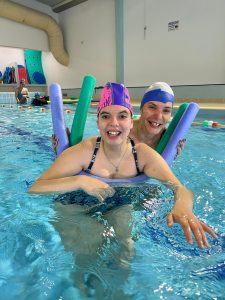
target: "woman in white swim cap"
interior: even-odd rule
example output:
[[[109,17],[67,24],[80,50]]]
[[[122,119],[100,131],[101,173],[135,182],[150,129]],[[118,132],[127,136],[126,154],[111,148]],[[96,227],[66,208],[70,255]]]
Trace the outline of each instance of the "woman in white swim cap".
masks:
[[[131,131],[130,136],[136,143],[141,142],[146,144],[155,150],[159,142],[166,129],[166,126],[170,120],[172,112],[173,105],[175,100],[173,90],[167,83],[163,82],[156,82],[151,85],[145,92],[141,101],[140,109],[141,113],[140,118],[134,121],[133,129]],[[182,140],[178,146],[178,153],[179,155],[183,147],[183,142]]]

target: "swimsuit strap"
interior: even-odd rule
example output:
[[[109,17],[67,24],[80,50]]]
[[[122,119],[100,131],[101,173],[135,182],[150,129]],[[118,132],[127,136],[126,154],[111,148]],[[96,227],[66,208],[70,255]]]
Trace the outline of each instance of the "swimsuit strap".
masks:
[[[137,155],[137,153],[134,141],[130,138],[130,140],[132,148],[132,152],[134,159],[136,167],[136,169],[138,174],[141,174],[139,167]]]
[[[100,147],[101,139],[101,137],[97,137],[94,151],[92,157],[92,158],[88,167],[85,171],[85,172],[90,173],[96,158],[97,153]],[[139,174],[141,173],[139,169],[139,166],[137,157],[137,153],[134,141],[131,138],[130,140],[132,148],[132,152],[134,159],[137,172],[137,174]]]
[[[90,173],[93,165],[95,161],[97,153],[100,147],[101,139],[101,137],[97,137],[94,151],[92,157],[92,158],[88,167],[85,171],[89,173]]]

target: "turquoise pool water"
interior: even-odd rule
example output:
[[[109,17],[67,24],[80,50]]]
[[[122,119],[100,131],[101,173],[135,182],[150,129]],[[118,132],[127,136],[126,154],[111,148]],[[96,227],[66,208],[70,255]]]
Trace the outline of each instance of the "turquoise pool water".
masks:
[[[170,299],[224,299],[225,281],[225,213],[224,205],[225,193],[225,156],[224,152],[225,142],[225,130],[204,130],[194,127],[189,130],[185,147],[181,157],[173,163],[173,170],[178,177],[195,195],[195,214],[215,229],[218,235],[218,240],[209,239],[211,247],[202,251],[194,245],[190,247],[186,242],[179,226],[175,225],[172,229],[167,228],[165,218],[171,207],[173,198],[170,192],[157,182],[126,188],[118,188],[114,200],[118,205],[107,211],[90,212],[77,205],[63,205],[57,200],[57,195],[49,196],[27,195],[27,188],[50,164],[55,159],[50,147],[51,125],[51,115],[49,110],[43,113],[36,109],[30,110],[1,109],[0,130],[1,167],[0,174],[0,222],[0,299],[39,299],[139,299]],[[88,118],[85,135],[97,134],[95,115],[91,114]],[[72,114],[64,114],[69,127],[73,118]],[[133,244],[127,247],[127,238],[131,231]],[[73,197],[86,197],[81,192]]]

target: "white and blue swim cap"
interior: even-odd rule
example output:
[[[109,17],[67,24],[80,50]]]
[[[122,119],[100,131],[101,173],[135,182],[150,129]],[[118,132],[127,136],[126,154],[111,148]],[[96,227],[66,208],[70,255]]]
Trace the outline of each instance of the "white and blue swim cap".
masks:
[[[145,92],[141,102],[140,108],[141,110],[144,105],[144,104],[150,101],[156,101],[164,103],[171,102],[173,105],[175,98],[174,100],[174,95],[173,91],[169,85],[167,83],[163,82],[155,82],[157,83],[153,83]]]

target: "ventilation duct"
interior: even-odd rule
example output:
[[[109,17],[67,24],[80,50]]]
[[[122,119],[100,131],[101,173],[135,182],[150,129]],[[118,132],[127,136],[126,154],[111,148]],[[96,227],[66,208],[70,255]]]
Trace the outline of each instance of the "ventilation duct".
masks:
[[[2,17],[24,24],[40,29],[46,32],[48,36],[49,44],[49,48],[55,58],[59,63],[63,65],[68,66],[69,62],[69,54],[65,51],[63,41],[63,35],[61,30],[59,26],[53,18],[46,14],[19,4],[14,3],[9,0],[0,0],[0,17]]]
[[[66,1],[61,1],[60,3],[53,6],[52,5],[52,10],[57,13],[61,12],[72,7],[77,5],[83,2],[85,2],[88,0],[64,0]]]

